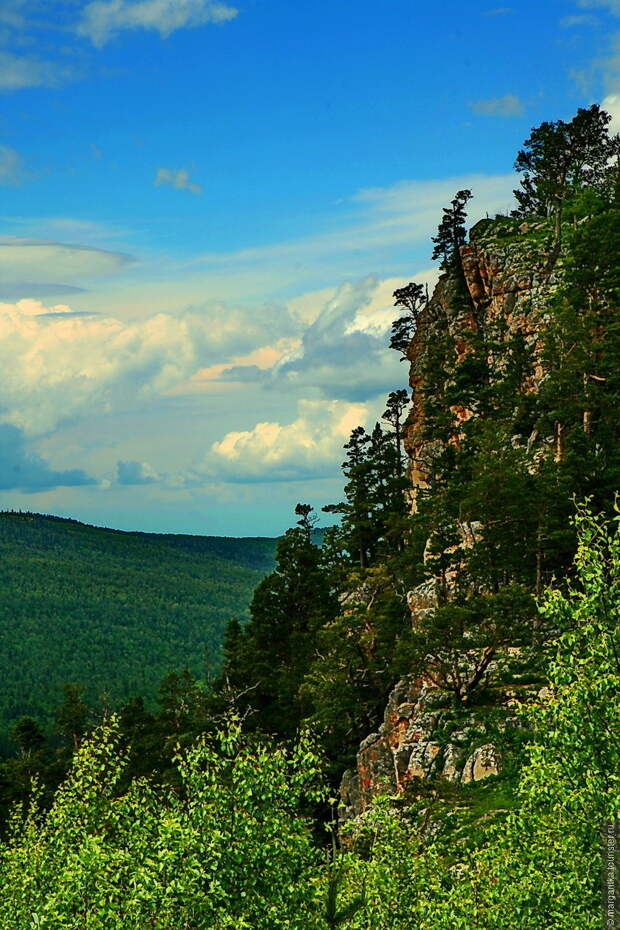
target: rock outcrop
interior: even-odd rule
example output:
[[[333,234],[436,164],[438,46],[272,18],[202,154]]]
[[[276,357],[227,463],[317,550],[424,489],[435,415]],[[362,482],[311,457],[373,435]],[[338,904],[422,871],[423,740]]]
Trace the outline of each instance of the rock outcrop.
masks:
[[[560,280],[562,261],[561,257],[550,273],[548,266],[549,254],[546,248],[546,224],[522,224],[517,235],[509,220],[504,229],[497,221],[483,220],[471,230],[468,244],[461,249],[462,266],[470,302],[458,300],[457,284],[451,275],[446,274],[439,280],[429,304],[421,313],[407,356],[410,362],[410,383],[413,395],[412,405],[404,430],[404,444],[410,461],[411,505],[415,511],[418,492],[429,485],[435,445],[424,438],[424,368],[428,348],[441,331],[454,337],[454,365],[462,360],[469,351],[468,333],[474,333],[478,327],[493,328],[496,340],[508,342],[517,332],[523,336],[524,347],[533,360],[532,374],[524,390],[535,391],[543,375],[541,355],[545,311],[549,298]],[[454,419],[454,441],[458,443],[459,425],[477,414],[474,409],[460,406],[451,408]],[[489,359],[492,367],[501,364],[500,357]]]
[[[447,273],[441,277],[431,299],[418,318],[416,332],[408,350],[413,403],[404,429],[404,441],[409,460],[411,510],[415,513],[420,493],[433,481],[432,463],[438,444],[425,438],[425,373],[428,351],[438,339],[448,334],[454,355],[445,372],[449,378],[451,364],[456,367],[470,351],[469,335],[482,326],[493,333],[492,345],[498,346],[518,335],[531,360],[530,373],[522,388],[524,393],[536,391],[543,375],[542,338],[547,304],[561,277],[562,256],[549,271],[548,232],[545,223],[516,225],[511,219],[479,222],[471,231],[469,242],[461,250],[462,268],[469,299],[463,299],[462,282]],[[455,708],[453,699],[428,677],[402,679],[390,694],[381,728],[361,742],[355,770],[346,772],[341,785],[341,817],[345,820],[363,813],[379,793],[402,794],[421,780],[438,778],[461,784],[481,782],[502,771],[502,754],[497,731],[515,723],[514,706],[524,700],[536,699],[536,682],[511,677],[505,671],[521,660],[519,648],[506,648],[502,654],[494,654],[489,673],[502,664],[502,686],[495,686],[492,707],[499,710],[490,732],[485,708]],[[437,606],[438,580],[431,576],[407,595],[414,627]],[[542,456],[553,453],[561,437],[532,435],[524,440]],[[477,415],[474,407],[453,407],[453,442],[458,443],[462,424]],[[468,548],[474,545],[482,528],[473,523],[458,527],[459,547]],[[501,349],[496,349],[496,358],[489,358],[490,370],[503,364]]]
[[[346,771],[341,784],[341,819],[347,820],[364,812],[378,794],[400,795],[417,782],[432,776],[463,784],[481,781],[502,771],[501,751],[490,741],[484,711],[458,711],[452,705],[449,695],[423,679],[405,678],[399,682],[391,693],[380,730],[368,736],[360,745],[355,771]],[[496,696],[500,706],[508,707],[513,691],[508,690]]]

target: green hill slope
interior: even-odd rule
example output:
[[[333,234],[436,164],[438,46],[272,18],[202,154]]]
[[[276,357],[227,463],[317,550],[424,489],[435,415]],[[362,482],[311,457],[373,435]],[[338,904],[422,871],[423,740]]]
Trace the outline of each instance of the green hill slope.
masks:
[[[152,696],[161,678],[171,670],[186,667],[203,678],[206,656],[216,661],[226,623],[232,615],[245,616],[254,587],[274,565],[275,540],[267,538],[232,538],[130,533],[93,527],[69,520],[33,514],[0,513],[0,749],[5,746],[8,727],[18,716],[31,713],[45,722],[62,698],[62,685],[68,681],[84,683],[91,701],[105,696],[113,703],[134,694]]]

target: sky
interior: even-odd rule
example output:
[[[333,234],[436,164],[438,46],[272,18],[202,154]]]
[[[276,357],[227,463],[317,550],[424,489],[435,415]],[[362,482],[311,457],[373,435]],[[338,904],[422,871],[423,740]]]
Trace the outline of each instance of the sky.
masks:
[[[620,0],[526,0],[493,7],[493,0],[418,2],[414,0],[288,0],[0,0],[0,508],[52,513],[120,529],[223,535],[278,535],[291,523],[298,500],[320,506],[340,499],[342,447],[355,425],[371,427],[383,411],[386,394],[407,385],[406,366],[388,346],[394,289],[411,280],[434,283],[430,238],[456,190],[471,188],[470,221],[511,209],[515,154],[533,126],[547,119],[569,119],[579,107],[602,102],[620,130]]]

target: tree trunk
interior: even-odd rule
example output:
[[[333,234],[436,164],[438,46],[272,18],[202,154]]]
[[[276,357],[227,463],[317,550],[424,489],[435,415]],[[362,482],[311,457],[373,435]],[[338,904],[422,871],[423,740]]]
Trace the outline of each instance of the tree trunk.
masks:
[[[554,439],[555,452],[554,457],[556,462],[561,462],[564,460],[565,452],[565,425],[558,421],[556,421],[554,431],[555,432]]]
[[[592,426],[592,410],[583,410],[583,431],[586,435],[590,435]]]

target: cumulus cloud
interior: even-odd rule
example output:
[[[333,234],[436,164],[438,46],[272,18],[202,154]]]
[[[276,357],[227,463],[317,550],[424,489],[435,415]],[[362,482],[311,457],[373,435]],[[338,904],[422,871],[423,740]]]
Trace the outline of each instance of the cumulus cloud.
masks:
[[[76,278],[105,275],[118,271],[132,261],[131,257],[123,253],[110,251],[88,246],[66,244],[49,240],[10,236],[0,237],[0,278],[3,282],[15,282],[27,280],[40,281],[59,279],[72,280]]]
[[[509,93],[501,97],[477,100],[473,102],[469,105],[471,110],[478,115],[487,115],[505,117],[513,117],[522,115],[524,111],[524,106],[518,95]]]
[[[23,432],[13,425],[4,423],[0,425],[0,490],[12,490],[17,489],[28,492],[46,491],[59,486],[80,486],[97,484],[95,480],[80,469],[61,471],[54,470],[47,462],[34,452],[28,450]]]
[[[139,485],[153,484],[159,480],[159,476],[149,463],[130,460],[128,461],[117,461],[117,481],[119,484],[132,486]]]
[[[65,304],[47,306],[40,301],[31,299],[0,304],[0,409],[5,411],[3,419],[33,434],[40,434],[67,420],[99,410],[126,409],[173,389],[206,366],[270,342],[295,325],[284,308],[253,308],[249,311],[219,306],[191,308],[179,317],[161,313],[139,322],[128,323],[109,317],[75,313]]]
[[[608,94],[603,100],[601,105],[603,109],[607,111],[612,117],[609,129],[611,133],[620,133],[620,94]]]
[[[323,298],[312,320],[308,321],[296,345],[266,371],[253,364],[232,367],[222,372],[222,378],[243,382],[254,381],[283,392],[300,391],[319,393],[328,398],[359,402],[388,392],[401,383],[405,376],[398,354],[388,347],[391,324],[398,314],[393,305],[393,291],[405,283],[405,279],[395,278],[379,281],[372,275],[354,282],[345,282],[327,299]],[[432,286],[437,277],[435,270],[414,275],[415,280]]]
[[[343,456],[342,448],[353,428],[367,421],[369,412],[365,405],[334,401],[314,401],[304,400],[299,403],[297,418],[292,423],[260,422],[252,430],[228,432],[219,442],[214,443],[198,471],[231,482],[258,482],[324,478],[337,474]]]
[[[76,30],[79,34],[88,38],[97,46],[102,46],[124,30],[144,29],[158,32],[163,39],[178,29],[202,26],[206,24],[222,24],[235,18],[238,13],[237,9],[225,3],[208,0],[95,0],[85,6]]]
[[[267,347],[298,334],[300,326],[292,317],[285,305],[270,303],[255,307],[237,307],[222,303],[192,304],[180,318],[189,325],[199,353],[210,364],[225,361],[227,357],[243,355],[264,346]]]
[[[191,180],[187,169],[180,169],[172,170],[164,168],[158,168],[154,182],[155,186],[170,186],[178,190],[186,190],[195,194],[202,194],[203,188],[199,185]]]
[[[325,304],[316,320],[303,332],[301,346],[283,359],[270,371],[270,381],[282,388],[317,387],[327,396],[349,400],[363,400],[390,389],[401,378],[397,354],[387,347],[387,330],[395,315],[392,298],[387,296],[389,320],[364,316],[363,311],[371,306],[380,284],[372,275],[356,282],[347,282],[339,287],[334,297]]]
[[[117,458],[115,486],[159,485],[170,488],[202,487],[208,480],[248,482],[310,478],[337,474],[344,442],[352,428],[363,421],[393,387],[403,384],[407,374],[396,353],[386,347],[390,323],[394,316],[392,292],[406,280],[365,278],[304,299],[303,307],[275,305],[244,308],[213,304],[192,306],[178,316],[162,313],[132,323],[101,314],[81,314],[64,302],[49,303],[32,298],[0,303],[0,419],[32,438],[94,415],[135,412],[163,396],[194,391],[210,378],[217,379],[228,362],[228,377],[274,392],[267,404],[273,407],[276,393],[301,401],[298,416],[290,422],[277,413],[251,429],[227,434],[215,444],[198,468],[166,472],[143,461],[134,449]],[[436,272],[413,276],[432,281]],[[70,473],[62,479],[78,481],[79,476]]]

